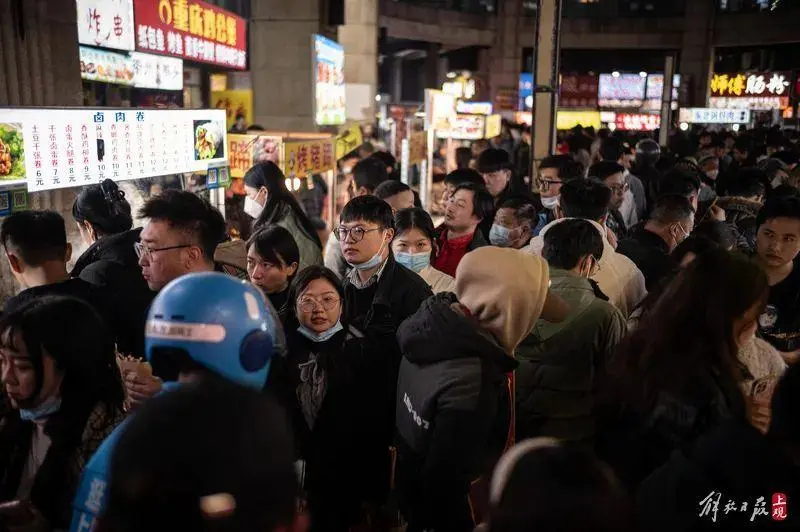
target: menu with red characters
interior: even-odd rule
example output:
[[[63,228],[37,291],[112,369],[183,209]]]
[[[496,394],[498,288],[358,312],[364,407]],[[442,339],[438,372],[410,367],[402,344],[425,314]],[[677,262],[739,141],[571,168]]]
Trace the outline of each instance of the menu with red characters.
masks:
[[[107,178],[119,181],[164,175],[207,170],[208,164],[227,161],[225,110],[217,110],[83,109],[0,109],[0,122],[5,130],[21,131],[21,141],[10,142],[7,151],[13,155],[7,176],[0,176],[0,185],[25,181],[30,192],[95,184]]]

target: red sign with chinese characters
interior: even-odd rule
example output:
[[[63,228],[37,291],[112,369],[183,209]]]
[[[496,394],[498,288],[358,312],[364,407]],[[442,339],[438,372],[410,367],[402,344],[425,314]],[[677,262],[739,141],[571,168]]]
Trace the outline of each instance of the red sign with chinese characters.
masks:
[[[598,77],[590,75],[562,75],[560,80],[559,97],[559,107],[564,107],[581,108],[588,107],[593,108],[597,107],[598,89]]]
[[[616,129],[631,131],[652,131],[656,129],[660,126],[660,115],[616,113],[615,122]]]
[[[136,34],[136,49],[140,51],[175,56],[190,60],[208,63],[235,69],[246,69],[247,32],[246,20],[228,11],[199,0],[135,0],[134,7]]]
[[[785,494],[781,493],[774,493],[772,496],[772,519],[775,521],[783,521],[787,519],[788,515],[787,498]]]

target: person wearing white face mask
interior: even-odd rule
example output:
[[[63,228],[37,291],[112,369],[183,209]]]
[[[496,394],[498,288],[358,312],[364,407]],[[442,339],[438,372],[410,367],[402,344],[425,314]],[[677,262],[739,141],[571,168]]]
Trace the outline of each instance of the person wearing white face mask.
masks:
[[[537,213],[533,201],[525,197],[513,197],[500,204],[494,218],[494,222],[490,231],[489,240],[492,245],[500,247],[509,247],[515,249],[521,249],[529,244],[532,236],[532,227],[537,221]]]
[[[560,192],[562,184],[568,181],[584,177],[584,169],[580,163],[576,161],[569,155],[553,155],[542,160],[538,167],[539,173],[534,184],[538,187],[541,203],[545,210],[539,214],[538,222],[532,234],[537,237],[542,228],[557,218],[556,209],[559,205]]]
[[[344,311],[346,307],[344,289],[334,273],[322,266],[312,266],[302,271],[293,282],[289,297],[289,314],[286,323],[288,353],[286,363],[287,372],[284,402],[289,408],[301,459],[305,461],[304,487],[314,527],[323,530],[346,530],[359,521],[361,508],[380,494],[386,485],[381,475],[388,455],[383,430],[388,415],[381,397],[374,393],[386,393],[375,386],[377,375],[386,375],[391,360],[390,353],[384,346],[394,341],[395,329],[391,321],[388,307],[378,306],[368,327],[361,329],[347,324]]]
[[[285,228],[291,233],[300,251],[300,269],[310,265],[322,265],[322,246],[315,228],[302,209],[297,200],[285,186],[286,178],[278,166],[271,162],[262,162],[251,167],[244,176],[246,194],[244,212],[254,220],[253,227],[255,229],[275,224]]]
[[[432,267],[431,263],[436,253],[434,224],[429,214],[421,208],[411,208],[398,211],[395,216],[395,227],[396,233],[392,243],[392,248],[396,262],[420,275],[431,288],[434,293],[454,291],[454,278]]]
[[[594,434],[595,418],[594,404],[595,376],[605,373],[606,365],[625,333],[626,325],[624,317],[606,298],[592,279],[599,269],[604,247],[602,235],[588,220],[569,219],[550,228],[545,234],[542,256],[550,266],[550,290],[564,300],[569,308],[569,314],[560,324],[539,320],[517,349],[516,356],[520,364],[516,373],[517,436],[519,440],[532,437],[545,436],[591,445]]]

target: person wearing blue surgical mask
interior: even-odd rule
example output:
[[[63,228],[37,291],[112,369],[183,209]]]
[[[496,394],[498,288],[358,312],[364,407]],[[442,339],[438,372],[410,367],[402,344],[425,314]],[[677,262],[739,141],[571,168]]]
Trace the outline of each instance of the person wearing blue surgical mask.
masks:
[[[332,271],[320,266],[312,266],[300,272],[293,282],[290,292],[290,313],[286,323],[287,345],[285,388],[279,391],[291,415],[300,456],[304,463],[304,489],[315,530],[346,530],[360,521],[360,509],[371,502],[380,491],[381,478],[374,476],[383,470],[387,456],[383,433],[383,422],[387,414],[381,393],[376,391],[376,376],[389,372],[390,354],[384,345],[394,340],[395,330],[386,306],[377,306],[369,325],[362,330],[344,322],[345,293],[340,281]]]
[[[4,503],[0,518],[4,524],[15,524],[8,530],[66,530],[70,525],[71,505],[83,467],[101,443],[123,419],[124,388],[116,361],[114,339],[97,312],[85,302],[76,298],[61,296],[41,296],[3,315],[0,319],[0,381],[2,385],[0,396],[0,489]]]
[[[532,227],[537,223],[537,213],[536,208],[532,201],[524,197],[516,197],[505,200],[499,207],[495,215],[494,222],[491,228],[489,238],[492,245],[500,247],[509,247],[515,249],[520,249],[528,245],[532,237]]]
[[[398,263],[415,272],[429,285],[434,293],[447,292],[453,292],[455,283],[454,278],[432,267],[431,262],[436,255],[435,231],[433,222],[429,214],[423,208],[410,208],[398,211],[395,216],[395,236],[392,242],[392,249],[395,259]]]

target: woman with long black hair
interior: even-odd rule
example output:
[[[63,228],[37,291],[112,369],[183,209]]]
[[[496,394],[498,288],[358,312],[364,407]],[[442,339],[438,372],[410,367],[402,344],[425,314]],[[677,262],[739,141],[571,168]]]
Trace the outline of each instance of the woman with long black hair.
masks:
[[[123,417],[124,390],[116,361],[113,338],[96,311],[82,300],[62,296],[46,296],[34,300],[0,318],[0,372],[4,392],[0,404],[0,501],[14,501],[15,510],[4,508],[4,517],[12,513],[18,525],[31,526],[35,523],[45,523],[45,530],[67,529],[70,525],[72,503],[83,466]]]
[[[139,241],[141,228],[132,229],[133,223],[130,204],[114,181],[107,179],[100,183],[83,187],[72,206],[72,214],[78,226],[82,239],[88,248],[77,260],[71,273],[71,277],[78,277],[100,288],[115,310],[107,319],[117,335],[119,352],[140,356],[144,356],[144,326],[147,310],[154,296],[143,277],[133,245]]]
[[[605,390],[601,391],[601,424],[598,440],[598,453],[610,463],[629,486],[634,486],[668,459],[673,450],[693,443],[697,438],[727,419],[745,416],[745,401],[738,384],[748,376],[737,356],[739,349],[750,341],[755,334],[759,317],[767,301],[768,287],[766,275],[760,267],[745,256],[718,249],[704,252],[677,274],[676,278],[668,285],[651,310],[644,315],[636,330],[622,343],[610,368]]]
[[[315,228],[296,199],[286,187],[285,176],[278,166],[271,162],[263,162],[252,166],[244,176],[246,195],[244,210],[254,220],[254,229],[275,224],[285,228],[291,233],[300,251],[300,269],[313,265],[322,265],[322,246]]]

